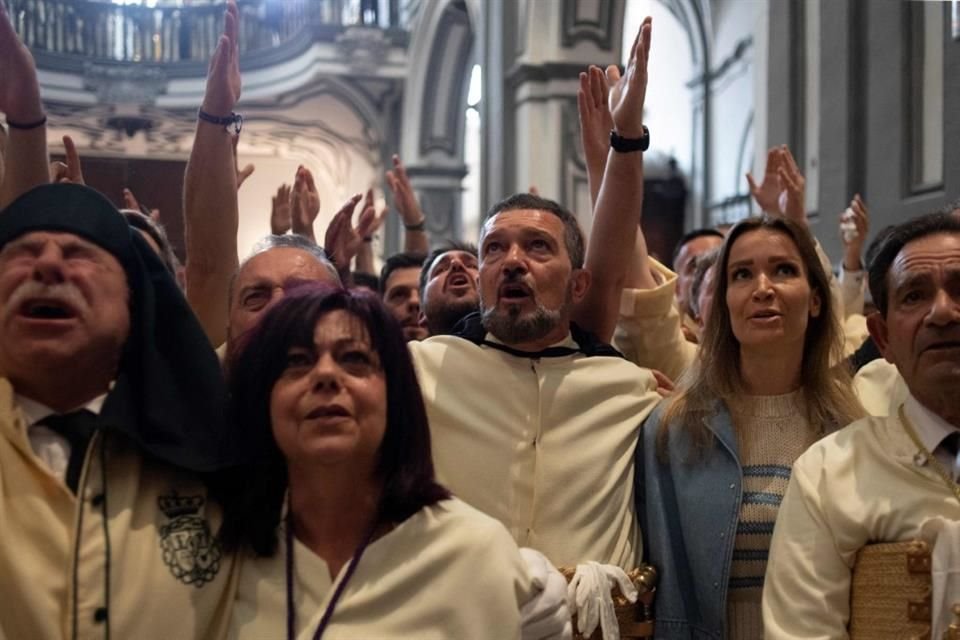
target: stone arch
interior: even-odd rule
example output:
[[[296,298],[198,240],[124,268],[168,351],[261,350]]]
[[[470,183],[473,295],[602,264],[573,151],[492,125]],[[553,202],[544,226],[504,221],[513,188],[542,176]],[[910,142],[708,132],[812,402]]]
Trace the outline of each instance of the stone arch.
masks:
[[[458,237],[461,231],[460,210],[461,182],[466,173],[463,152],[464,113],[466,109],[469,78],[474,59],[475,24],[480,10],[474,0],[425,0],[421,6],[417,25],[412,33],[409,54],[410,72],[407,77],[403,103],[401,153],[427,216],[428,229],[434,238]],[[398,238],[398,233],[388,229],[388,239]],[[387,251],[393,250],[388,241]]]

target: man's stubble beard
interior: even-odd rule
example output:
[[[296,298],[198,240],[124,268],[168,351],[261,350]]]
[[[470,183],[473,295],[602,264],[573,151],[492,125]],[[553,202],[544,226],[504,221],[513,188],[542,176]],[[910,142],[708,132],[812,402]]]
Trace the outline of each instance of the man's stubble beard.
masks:
[[[451,301],[446,304],[426,304],[424,310],[429,336],[444,335],[452,334],[456,324],[466,316],[479,310],[479,303],[476,299],[472,300],[460,298]]]
[[[487,331],[506,344],[514,344],[530,342],[542,339],[558,327],[565,317],[569,317],[568,311],[572,306],[572,285],[568,284],[566,297],[564,303],[559,309],[551,310],[543,306],[539,301],[535,301],[536,306],[534,310],[522,316],[519,306],[510,306],[507,311],[502,311],[496,306],[489,308],[484,308],[481,300],[481,310],[483,326]]]

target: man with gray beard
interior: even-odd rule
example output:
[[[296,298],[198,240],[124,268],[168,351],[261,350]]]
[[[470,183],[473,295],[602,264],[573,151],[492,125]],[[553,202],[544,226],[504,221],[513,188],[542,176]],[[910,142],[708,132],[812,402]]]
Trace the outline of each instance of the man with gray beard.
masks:
[[[653,374],[623,359],[616,351],[571,320],[584,317],[605,339],[611,331],[623,284],[617,266],[604,258],[635,242],[632,234],[610,234],[622,217],[641,210],[643,195],[643,153],[649,143],[649,133],[642,123],[651,23],[647,18],[638,32],[625,73],[621,76],[615,66],[607,69],[613,129],[609,133],[608,157],[597,195],[589,257],[582,233],[573,214],[555,202],[530,194],[517,194],[493,206],[482,228],[479,245],[479,313],[465,317],[454,335],[437,336],[410,345],[429,418],[437,478],[466,502],[503,522],[519,545],[539,550],[556,566],[574,566],[593,561],[630,571],[642,557],[640,531],[634,509],[634,460],[641,423],[659,400]],[[578,100],[588,101],[583,74]],[[619,571],[607,566],[608,576]]]
[[[574,216],[559,204],[531,194],[517,194],[492,207],[481,233],[479,279],[480,312],[466,316],[455,335],[438,336],[410,345],[430,418],[434,459],[439,478],[460,497],[504,523],[519,544],[540,550],[557,566],[570,566],[592,560],[632,569],[640,553],[640,536],[633,509],[633,455],[641,422],[658,400],[652,375],[621,358],[616,351],[570,321],[575,305],[583,300],[592,280],[584,265],[584,239]]]

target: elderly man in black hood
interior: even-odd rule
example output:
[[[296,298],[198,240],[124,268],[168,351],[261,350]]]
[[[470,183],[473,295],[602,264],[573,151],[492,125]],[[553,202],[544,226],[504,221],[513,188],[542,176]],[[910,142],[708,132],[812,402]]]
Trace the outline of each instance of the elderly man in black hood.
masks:
[[[221,513],[208,498],[204,477],[237,461],[223,424],[224,390],[217,359],[181,293],[160,260],[107,199],[89,188],[62,183],[33,188],[0,213],[0,541],[0,635],[12,638],[206,638],[220,635],[228,608],[235,569],[233,559],[222,554],[215,537]]]

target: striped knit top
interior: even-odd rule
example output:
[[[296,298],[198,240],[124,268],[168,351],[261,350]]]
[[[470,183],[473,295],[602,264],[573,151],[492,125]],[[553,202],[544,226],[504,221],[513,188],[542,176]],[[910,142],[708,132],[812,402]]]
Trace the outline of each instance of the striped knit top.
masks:
[[[743,490],[727,599],[727,638],[731,640],[763,639],[761,608],[762,588],[772,534],[779,507],[787,487],[793,462],[820,437],[819,430],[808,425],[802,406],[802,390],[783,395],[739,397],[728,403],[738,440],[739,457],[743,472]]]

